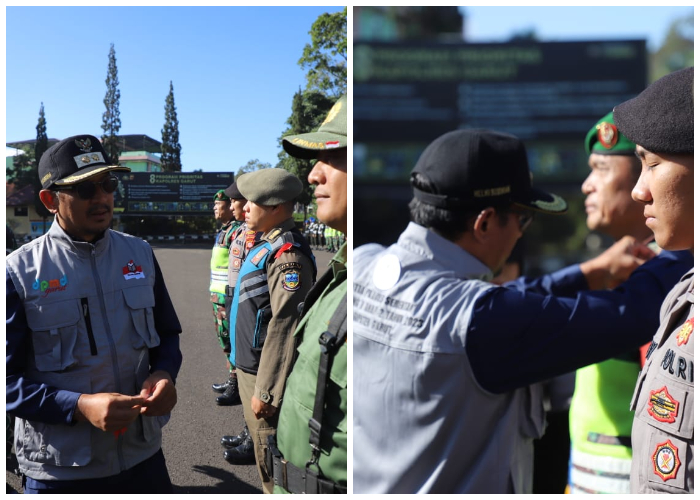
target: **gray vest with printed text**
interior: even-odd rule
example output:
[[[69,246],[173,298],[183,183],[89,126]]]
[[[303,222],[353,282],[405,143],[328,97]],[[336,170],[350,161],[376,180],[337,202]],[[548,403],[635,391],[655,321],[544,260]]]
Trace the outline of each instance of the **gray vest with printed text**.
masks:
[[[445,262],[424,258],[432,249],[396,244],[387,249],[377,245],[366,245],[355,250],[353,256],[353,405],[353,487],[355,493],[524,493],[532,491],[533,439],[542,434],[544,422],[540,384],[503,394],[493,394],[482,388],[475,378],[466,352],[467,332],[475,299],[494,285],[477,279],[458,279]],[[374,274],[387,262],[382,258],[392,254],[400,265],[400,276],[396,284],[384,291],[375,285]],[[498,352],[488,353],[497,364]]]

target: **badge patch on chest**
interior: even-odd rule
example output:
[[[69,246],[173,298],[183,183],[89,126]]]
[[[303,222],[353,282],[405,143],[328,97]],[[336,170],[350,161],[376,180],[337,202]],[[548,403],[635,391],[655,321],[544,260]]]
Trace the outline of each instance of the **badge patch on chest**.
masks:
[[[689,318],[683,325],[677,334],[676,339],[677,337],[677,342],[678,346],[688,343],[690,336],[693,331],[694,327],[694,318]]]
[[[283,284],[283,289],[290,291],[296,291],[299,287],[301,283],[300,275],[298,271],[294,270],[289,270],[284,273]]]
[[[139,279],[146,278],[142,270],[142,267],[135,264],[133,260],[130,260],[124,268],[123,266],[123,274],[125,280],[134,279]]]
[[[664,387],[656,391],[651,391],[648,403],[649,407],[647,412],[656,420],[662,422],[671,423],[675,422],[678,412],[679,406],[679,402],[672,397],[668,391],[667,387]]]
[[[232,255],[234,255],[236,257],[240,257],[241,255],[241,249],[237,246],[233,246],[232,249]]]
[[[653,464],[655,474],[662,478],[664,482],[670,479],[675,479],[679,468],[681,464],[678,455],[678,448],[671,443],[670,439],[665,442],[657,445],[655,450],[651,457]]]
[[[67,276],[65,274],[59,279],[41,280],[37,278],[31,287],[35,290],[39,290],[43,293],[43,297],[47,297],[50,293],[63,291],[66,289],[68,282]]]

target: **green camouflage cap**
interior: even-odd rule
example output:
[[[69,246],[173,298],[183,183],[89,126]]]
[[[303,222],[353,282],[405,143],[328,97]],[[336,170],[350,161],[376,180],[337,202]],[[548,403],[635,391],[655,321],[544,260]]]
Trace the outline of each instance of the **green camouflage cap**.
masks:
[[[316,132],[287,136],[283,138],[283,147],[286,152],[294,157],[304,159],[315,159],[320,151],[323,151],[347,147],[347,95],[343,95],[332,107],[324,121]]]
[[[612,111],[598,121],[587,134],[585,141],[585,147],[587,154],[622,155],[634,155],[636,145],[622,134],[614,123]]]
[[[222,201],[220,200],[226,201],[230,200],[230,197],[226,195],[225,191],[223,190],[219,190],[214,196],[214,201]]]
[[[272,206],[281,204],[295,199],[303,191],[303,184],[299,178],[285,170],[280,168],[266,168],[241,175],[236,182],[238,189],[246,199],[259,205]]]

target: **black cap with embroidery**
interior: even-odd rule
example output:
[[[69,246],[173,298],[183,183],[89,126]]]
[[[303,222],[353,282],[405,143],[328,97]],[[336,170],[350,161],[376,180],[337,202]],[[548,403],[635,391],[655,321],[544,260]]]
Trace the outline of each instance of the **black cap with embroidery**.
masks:
[[[484,129],[465,129],[446,133],[431,143],[422,154],[412,172],[411,177],[420,174],[430,183],[430,192],[420,190],[412,181],[414,197],[426,204],[448,209],[478,209],[491,206],[500,207],[514,204],[530,210],[555,214],[565,213],[568,205],[561,197],[533,188],[525,147],[521,140],[512,135]]]
[[[118,165],[112,165],[108,163],[108,156],[100,141],[96,137],[89,135],[76,135],[63,140],[49,148],[40,158],[38,172],[43,189],[48,189],[55,184],[60,186],[76,184],[96,175],[111,171],[132,171],[129,167]]]

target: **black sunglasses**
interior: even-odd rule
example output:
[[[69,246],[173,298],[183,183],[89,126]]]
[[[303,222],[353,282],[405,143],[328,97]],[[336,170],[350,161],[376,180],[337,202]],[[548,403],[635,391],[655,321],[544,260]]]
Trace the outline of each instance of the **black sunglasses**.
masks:
[[[58,191],[63,190],[74,190],[80,198],[84,200],[92,199],[96,193],[99,185],[105,193],[110,194],[114,192],[117,189],[119,181],[117,177],[113,176],[109,176],[100,182],[82,182],[77,184],[64,186],[54,186],[53,189]]]

